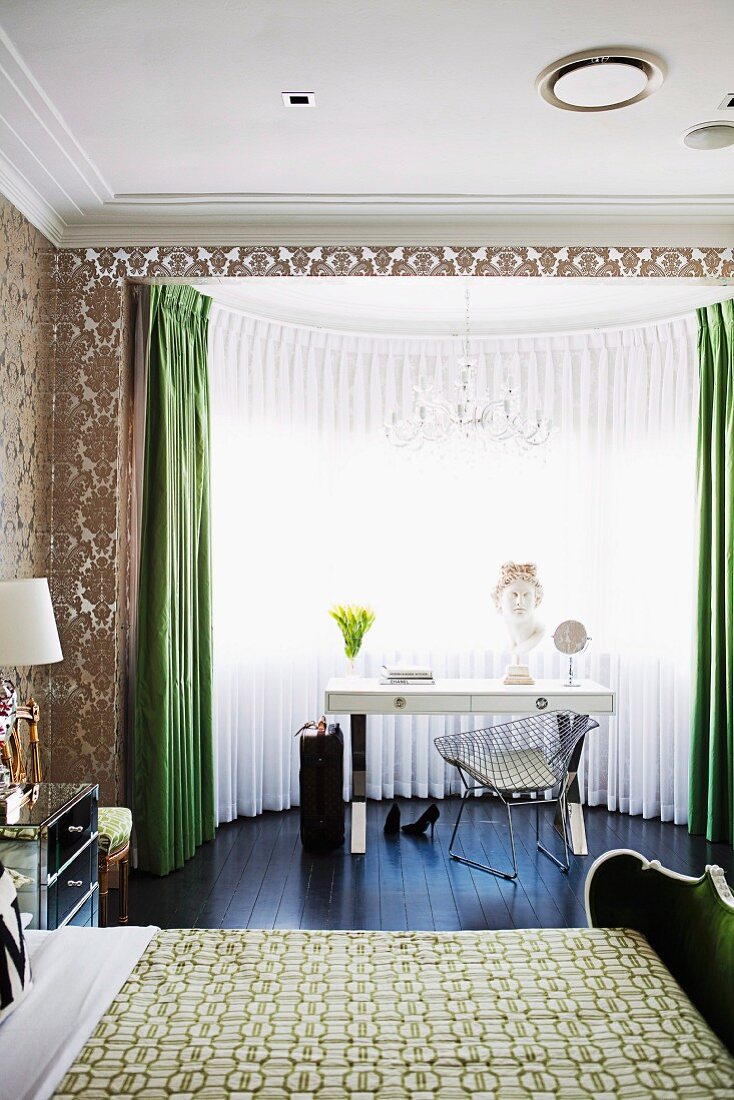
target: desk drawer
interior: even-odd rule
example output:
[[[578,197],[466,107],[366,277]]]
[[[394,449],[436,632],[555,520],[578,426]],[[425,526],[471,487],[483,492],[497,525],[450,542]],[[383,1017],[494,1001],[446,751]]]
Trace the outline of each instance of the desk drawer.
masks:
[[[544,694],[540,692],[536,694],[519,694],[513,695],[505,693],[472,696],[471,711],[476,714],[498,715],[503,714],[510,715],[537,714],[546,711],[569,710],[594,716],[614,714],[614,697],[612,693],[601,695]]]
[[[467,695],[437,695],[425,696],[402,694],[397,686],[394,693],[376,694],[369,695],[333,693],[329,693],[327,710],[329,714],[404,714],[410,715],[421,714],[446,714],[469,713],[471,709],[471,697]]]

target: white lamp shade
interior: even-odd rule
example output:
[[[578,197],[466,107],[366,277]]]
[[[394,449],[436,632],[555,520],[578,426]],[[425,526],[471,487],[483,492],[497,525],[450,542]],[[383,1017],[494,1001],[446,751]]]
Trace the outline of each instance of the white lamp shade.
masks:
[[[47,578],[0,580],[0,668],[36,666],[59,662],[63,658],[52,605]]]

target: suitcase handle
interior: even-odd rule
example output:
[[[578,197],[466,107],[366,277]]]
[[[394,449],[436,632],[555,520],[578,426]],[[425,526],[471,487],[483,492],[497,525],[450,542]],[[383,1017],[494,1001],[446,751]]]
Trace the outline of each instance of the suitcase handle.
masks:
[[[294,735],[294,737],[298,737],[306,730],[316,729],[317,735],[323,735],[326,733],[327,725],[325,716],[323,714],[318,723],[311,721],[304,724]]]

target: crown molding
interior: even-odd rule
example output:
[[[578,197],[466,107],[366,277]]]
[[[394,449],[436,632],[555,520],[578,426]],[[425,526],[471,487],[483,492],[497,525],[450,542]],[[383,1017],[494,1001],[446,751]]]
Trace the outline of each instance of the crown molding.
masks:
[[[687,195],[683,194],[535,194],[404,193],[229,193],[223,192],[185,193],[118,193],[105,202],[107,209],[135,207],[162,208],[190,207],[201,208],[229,206],[266,207],[271,205],[298,208],[319,206],[418,207],[431,206],[500,209],[511,207],[526,209],[551,207],[625,209],[674,208],[684,212],[688,209],[734,209],[734,194]]]
[[[61,247],[65,224],[57,212],[15,168],[0,151],[0,191],[33,226],[41,232],[54,247]]]
[[[90,200],[97,206],[113,198],[113,192],[75,137],[57,108],[33,75],[1,25],[0,27],[0,82],[5,123],[17,135],[23,134],[22,142],[49,177],[67,196],[81,214]]]
[[[65,220],[8,159],[0,154],[0,187],[17,208],[59,248],[171,245],[351,244],[366,240],[375,245],[401,243],[413,245],[437,244],[548,245],[609,245],[729,247],[734,243],[734,196],[650,196],[546,195],[508,196],[420,195],[268,195],[224,194],[116,195],[98,205],[94,212]]]
[[[71,217],[83,219],[86,211],[95,211],[113,197],[113,193],[70,130],[62,116],[33,75],[0,25],[0,90],[2,142],[0,157],[0,189],[25,217],[57,247],[62,244],[65,226]]]
[[[392,244],[397,239],[407,244],[557,244],[560,236],[568,244],[632,243],[642,245],[726,246],[734,243],[734,196],[712,195],[704,200],[697,196],[588,196],[334,195],[302,195],[173,194],[167,195],[115,195],[96,215],[72,221],[63,229],[63,247],[169,245],[227,243],[231,245],[349,243],[363,239],[375,244]]]
[[[69,222],[63,231],[62,246],[75,247],[211,244],[251,245],[268,244],[353,244],[356,240],[379,244],[448,244],[541,245],[563,243],[578,245],[627,243],[642,246],[665,245],[726,247],[734,244],[734,196],[622,196],[394,196],[159,195],[153,196],[117,196],[96,215]]]

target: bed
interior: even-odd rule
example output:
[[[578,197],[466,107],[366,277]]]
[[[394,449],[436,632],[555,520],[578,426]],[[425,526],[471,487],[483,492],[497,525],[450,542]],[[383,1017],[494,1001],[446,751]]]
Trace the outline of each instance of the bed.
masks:
[[[35,989],[0,1030],[0,1095],[15,1098],[177,1097],[339,1100],[343,1097],[432,1100],[501,1097],[730,1097],[734,1094],[731,1019],[725,991],[732,988],[734,904],[722,876],[708,870],[699,881],[671,874],[635,853],[617,851],[596,861],[586,883],[590,929],[431,933],[114,929],[69,929],[30,936]],[[706,1018],[676,980],[697,957],[709,976],[692,993],[718,985],[724,997],[709,997]],[[681,914],[689,935],[672,934]],[[615,927],[621,905],[627,927]]]

